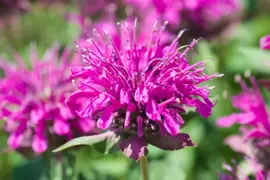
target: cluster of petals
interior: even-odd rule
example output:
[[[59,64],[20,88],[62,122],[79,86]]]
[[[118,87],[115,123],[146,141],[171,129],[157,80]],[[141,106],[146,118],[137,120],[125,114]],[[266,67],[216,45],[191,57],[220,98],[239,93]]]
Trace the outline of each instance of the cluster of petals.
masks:
[[[180,1],[170,0],[145,0],[147,1],[142,0],[136,1],[138,0],[124,0],[126,4],[134,8],[134,12],[140,11],[144,14],[148,12],[154,12],[158,15],[160,20],[168,20],[173,28],[179,28],[180,23],[192,23],[203,27],[210,24],[215,23],[223,18],[232,14],[236,14],[240,12],[241,8],[241,4],[239,0],[184,0]]]
[[[262,95],[254,77],[251,77],[250,80],[253,87],[252,89],[248,88],[245,82],[239,77],[238,79],[241,86],[243,92],[237,95],[232,98],[232,106],[241,111],[238,113],[234,113],[228,116],[220,118],[216,123],[221,127],[227,127],[231,126],[236,123],[238,124],[247,126],[249,129],[244,131],[245,140],[252,139],[256,139],[256,142],[258,142],[258,145],[267,147],[270,146],[270,124],[269,113],[266,105],[263,99]],[[269,36],[266,36],[260,39],[260,45],[261,49],[267,50],[269,42]],[[263,81],[263,85],[267,84],[267,81]]]
[[[239,82],[243,91],[243,92],[231,98],[233,107],[239,110],[240,112],[231,114],[231,115],[220,118],[217,122],[217,125],[221,127],[229,127],[235,124],[240,124],[241,135],[234,135],[226,139],[225,142],[227,144],[235,151],[240,153],[246,156],[246,162],[251,166],[254,171],[250,173],[255,176],[256,180],[270,180],[270,165],[269,161],[270,155],[270,123],[269,114],[266,103],[265,103],[257,83],[254,77],[250,77],[250,81],[252,85],[252,89],[249,88],[239,75],[237,79]],[[260,39],[260,45],[261,49],[265,50],[269,50],[269,36],[266,36]],[[229,176],[230,177],[241,179],[234,172],[234,176],[228,175],[224,175],[224,180],[229,180]],[[261,80],[260,82],[267,88],[269,89],[269,80]],[[245,176],[242,175],[244,179],[248,180],[249,179],[247,175]],[[231,173],[234,168],[231,168]]]
[[[270,176],[269,172],[270,166],[269,160],[270,156],[270,122],[266,105],[264,102],[258,86],[254,77],[249,78],[254,89],[249,89],[243,80],[240,80],[240,84],[243,90],[243,92],[237,95],[232,98],[232,106],[240,110],[240,112],[231,114],[231,115],[220,118],[217,122],[217,125],[221,127],[229,127],[235,124],[241,124],[240,128],[241,134],[237,135],[233,135],[229,137],[224,142],[231,147],[234,151],[239,153],[245,156],[245,162],[253,171],[249,172],[249,174],[244,173],[238,168],[233,171],[235,175],[223,175],[221,179],[225,180],[229,180],[233,178],[246,180],[250,180],[249,179],[248,175],[252,175],[256,177],[256,180],[269,180]]]
[[[73,91],[75,87],[70,81],[69,66],[74,63],[78,64],[80,59],[77,55],[71,56],[71,50],[65,49],[60,58],[58,53],[59,47],[56,45],[49,49],[40,61],[35,46],[32,45],[30,59],[31,68],[27,67],[26,61],[22,60],[19,54],[15,53],[14,58],[16,61],[16,65],[2,59],[0,61],[0,69],[4,72],[4,76],[0,78],[0,119],[4,119],[5,123],[4,130],[9,134],[8,143],[9,147],[13,149],[28,148],[32,148],[34,152],[38,154],[47,150],[48,146],[52,144],[51,139],[55,143],[58,137],[62,140],[66,140],[75,136],[81,133],[88,133],[95,125],[88,119],[79,118],[69,110],[65,103],[65,99],[69,93]]]
[[[17,11],[25,11],[29,9],[30,5],[28,1],[29,0],[0,0],[0,10],[1,20],[3,16],[8,15]]]
[[[81,117],[90,119],[96,121],[97,127],[104,130],[115,128],[127,133],[129,137],[120,143],[120,148],[125,152],[127,147],[135,148],[128,156],[134,159],[138,160],[142,149],[149,143],[161,148],[162,149],[172,150],[194,145],[187,134],[179,133],[179,129],[184,123],[184,121],[179,113],[184,113],[187,108],[195,108],[203,118],[210,116],[214,105],[209,98],[210,88],[206,85],[201,87],[200,84],[221,75],[216,74],[208,75],[204,73],[205,62],[200,62],[190,65],[186,57],[187,53],[198,42],[195,40],[180,53],[178,45],[178,41],[183,32],[182,30],[175,40],[168,46],[165,47],[159,43],[167,23],[161,26],[156,23],[148,37],[138,42],[137,25],[136,21],[133,23],[123,22],[119,24],[120,30],[119,35],[121,40],[118,46],[108,31],[95,31],[93,37],[86,40],[89,45],[77,45],[79,51],[85,63],[86,66],[72,67],[72,76],[78,83],[79,90],[73,93],[66,101],[70,108]],[[168,141],[165,148],[158,142],[164,142],[163,139]],[[83,102],[81,106],[71,106],[78,101]],[[176,142],[169,142],[172,138]]]
[[[249,89],[243,80],[240,80],[240,84],[243,90],[243,92],[237,95],[232,98],[232,106],[240,110],[240,112],[231,114],[231,115],[220,118],[217,122],[218,126],[223,127],[228,127],[234,124],[238,124],[249,127],[244,133],[244,137],[243,140],[247,140],[252,139],[256,141],[258,146],[265,147],[270,146],[270,123],[269,114],[265,103],[261,94],[258,86],[254,77],[249,78],[254,89]]]
[[[183,26],[188,27],[194,25],[201,28],[205,30],[207,28],[216,24],[220,21],[226,18],[237,14],[241,11],[242,7],[240,0],[118,0],[114,1],[110,0],[102,0],[98,1],[86,0],[82,0],[79,5],[80,7],[80,15],[78,17],[82,23],[86,17],[90,16],[92,19],[96,15],[102,14],[103,17],[105,14],[105,19],[110,19],[106,16],[110,16],[113,11],[115,17],[116,16],[121,13],[129,17],[138,17],[142,19],[149,17],[153,17],[152,22],[154,18],[154,20],[165,21],[169,21],[170,25],[170,28],[176,30]]]
[[[245,159],[247,160],[244,162],[249,170],[245,170],[241,168],[241,166],[236,164],[235,162],[233,166],[232,166],[228,164],[224,164],[223,166],[227,173],[223,173],[219,174],[219,180],[250,180],[254,179],[259,180],[269,180],[270,178],[270,176],[265,174],[263,170],[259,168],[258,164],[257,164],[253,161],[249,159]]]
[[[260,39],[260,48],[264,50],[270,50],[270,35],[267,35],[263,37]]]

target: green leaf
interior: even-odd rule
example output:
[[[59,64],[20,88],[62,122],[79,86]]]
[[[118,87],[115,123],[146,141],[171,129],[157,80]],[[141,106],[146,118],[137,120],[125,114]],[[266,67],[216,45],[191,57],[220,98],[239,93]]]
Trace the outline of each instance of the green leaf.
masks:
[[[147,145],[149,146],[147,147],[149,152],[148,157],[151,158],[158,158],[164,155],[165,153],[166,152],[162,150],[150,144],[151,145]]]
[[[106,141],[103,141],[99,142],[93,145],[93,146],[97,152],[98,151],[100,153],[104,154],[106,150]]]
[[[44,166],[43,162],[41,158],[39,158],[34,160],[33,160],[26,163],[20,166],[15,168],[14,170],[12,179],[16,180],[25,179],[40,179],[42,177],[44,170]]]
[[[120,132],[118,133],[112,134],[112,136],[108,137],[107,141],[106,142],[105,154],[108,154],[113,147],[121,140],[121,136]]]
[[[247,69],[251,70],[251,72],[254,72],[259,73],[257,72],[269,74],[270,64],[268,61],[270,60],[270,53],[259,49],[258,48],[242,47],[238,49],[238,53],[237,53],[230,58],[229,58],[227,62],[226,62],[229,70],[235,72],[243,72]]]
[[[195,59],[198,61],[206,61],[206,72],[209,74],[213,74],[219,71],[218,66],[218,59],[217,57],[212,50],[209,42],[203,40],[199,42],[197,48],[198,55],[197,56]]]
[[[150,164],[149,170],[151,170],[149,173],[149,179],[162,180],[172,180],[170,179],[185,180],[186,178],[186,172],[179,166],[178,166],[174,163],[169,163],[162,161],[155,161],[151,163]],[[180,157],[179,159],[177,158],[180,162]]]
[[[101,134],[90,136],[86,136],[73,139],[65,144],[54,150],[53,151],[53,152],[57,152],[62,151],[66,149],[74,146],[85,145],[92,145],[103,141],[107,139],[112,136],[115,132],[111,131],[108,131],[108,132]]]
[[[129,160],[128,158],[121,156],[115,156],[107,155],[109,156],[104,156],[101,158],[97,160],[94,160],[93,165],[94,163],[93,169],[97,171],[97,172],[101,174],[105,174],[110,175],[116,177],[122,176],[126,173],[128,172]]]

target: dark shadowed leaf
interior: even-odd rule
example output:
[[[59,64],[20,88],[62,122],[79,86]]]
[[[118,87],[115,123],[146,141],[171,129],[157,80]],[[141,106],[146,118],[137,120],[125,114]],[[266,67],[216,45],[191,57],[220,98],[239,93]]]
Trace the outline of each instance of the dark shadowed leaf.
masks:
[[[130,137],[124,140],[119,143],[119,146],[121,150],[126,156],[135,160],[139,160],[140,158],[141,157],[146,156],[148,152],[147,147],[147,143],[145,139],[137,136],[132,136],[134,137]]]
[[[149,136],[148,142],[153,145],[161,149],[166,150],[176,150],[181,149],[187,146],[195,146],[195,145],[190,138],[190,137],[188,134],[180,133],[178,135],[174,136],[172,136],[168,134],[165,135],[167,136],[164,136],[160,133],[157,134]]]
[[[44,172],[44,164],[41,158],[40,158],[33,160],[26,163],[22,165],[15,168],[13,173],[12,175],[13,177],[11,178],[15,180],[26,179],[32,180],[36,179],[40,179],[42,175]]]
[[[231,56],[226,62],[226,65],[228,69],[232,72],[241,73],[245,71],[247,69],[251,70],[251,72],[256,73],[260,72],[261,73],[269,74],[269,72],[270,64],[268,60],[270,59],[270,53],[266,51],[262,51],[262,50],[258,48],[246,47],[237,47],[236,52],[236,53]]]

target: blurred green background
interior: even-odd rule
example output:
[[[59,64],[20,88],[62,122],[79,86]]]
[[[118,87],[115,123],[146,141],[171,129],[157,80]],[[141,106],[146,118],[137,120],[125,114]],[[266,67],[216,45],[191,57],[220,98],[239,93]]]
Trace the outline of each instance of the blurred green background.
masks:
[[[183,180],[216,180],[218,172],[223,172],[222,166],[223,162],[229,162],[233,159],[239,161],[243,158],[223,143],[224,139],[229,135],[237,132],[237,127],[222,129],[218,128],[215,124],[216,119],[221,116],[229,114],[234,111],[231,106],[230,97],[240,91],[239,85],[233,81],[236,74],[243,74],[247,70],[258,77],[269,77],[270,73],[270,66],[266,65],[270,59],[270,53],[259,50],[259,38],[270,33],[270,12],[269,1],[265,0],[244,0],[245,6],[243,18],[239,22],[235,22],[225,31],[214,38],[201,40],[196,47],[191,56],[192,61],[203,60],[207,60],[207,70],[209,73],[218,72],[226,75],[211,82],[216,88],[213,92],[213,98],[217,99],[218,103],[214,109],[213,116],[207,119],[196,117],[191,118],[182,130],[189,133],[198,146],[194,148],[186,148],[182,150],[174,152],[165,152],[153,147],[149,147],[149,171],[151,180],[168,180],[172,179]],[[126,158],[120,152],[104,156],[91,147],[87,147],[71,150],[64,152],[66,156],[62,161],[67,163],[60,163],[49,158],[58,156],[50,153],[30,160],[25,158],[18,153],[11,151],[7,146],[7,135],[2,131],[0,131],[0,179],[6,180],[11,179],[18,180],[59,179],[114,180],[136,180],[141,179],[139,165],[134,161]],[[61,47],[69,46],[74,47],[74,40],[80,36],[80,28],[75,24],[67,22],[64,17],[68,11],[76,11],[76,5],[52,6],[45,8],[35,3],[30,11],[18,17],[14,18],[15,23],[5,24],[0,31],[0,56],[6,59],[12,59],[12,53],[16,51],[20,52],[25,60],[29,56],[29,44],[35,42],[38,48],[40,55],[56,41],[60,43]]]

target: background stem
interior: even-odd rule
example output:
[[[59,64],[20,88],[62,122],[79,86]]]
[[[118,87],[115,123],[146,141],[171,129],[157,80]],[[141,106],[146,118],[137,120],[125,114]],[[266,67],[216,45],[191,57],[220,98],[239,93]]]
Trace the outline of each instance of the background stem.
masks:
[[[142,177],[143,180],[149,180],[148,175],[148,161],[146,156],[144,156],[140,158],[140,165],[141,169]]]

